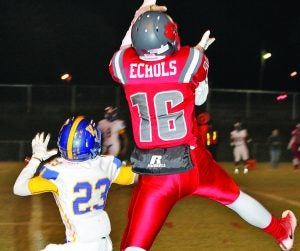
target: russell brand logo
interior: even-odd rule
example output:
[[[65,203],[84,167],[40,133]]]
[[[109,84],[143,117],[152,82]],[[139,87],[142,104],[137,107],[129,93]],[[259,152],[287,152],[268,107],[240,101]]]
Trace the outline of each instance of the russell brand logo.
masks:
[[[157,168],[166,167],[166,165],[162,163],[161,162],[162,156],[160,155],[154,155],[151,157],[150,164],[149,162],[148,167],[153,168]]]

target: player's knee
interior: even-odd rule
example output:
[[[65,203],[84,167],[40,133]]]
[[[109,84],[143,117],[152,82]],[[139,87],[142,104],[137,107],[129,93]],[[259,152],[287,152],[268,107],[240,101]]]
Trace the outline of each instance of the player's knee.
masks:
[[[128,247],[123,251],[147,251],[145,249],[137,247]]]

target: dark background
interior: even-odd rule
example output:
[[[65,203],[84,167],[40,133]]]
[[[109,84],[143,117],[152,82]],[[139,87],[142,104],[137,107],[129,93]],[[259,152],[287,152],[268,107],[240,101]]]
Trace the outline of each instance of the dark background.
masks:
[[[82,85],[87,84],[111,85],[113,82],[108,72],[108,65],[111,57],[118,48],[134,14],[135,10],[140,6],[141,1],[63,0],[45,0],[41,1],[25,0],[21,1],[13,0],[0,0],[0,83],[55,84],[60,83],[60,75],[65,72],[70,72],[73,78],[70,84]],[[288,75],[293,71],[299,71],[300,45],[300,16],[297,1],[274,1],[268,0],[236,1],[232,0],[226,1],[173,0],[171,1],[158,1],[157,4],[167,5],[168,12],[178,24],[182,45],[197,45],[206,29],[210,29],[212,36],[216,36],[216,42],[206,51],[210,61],[209,81],[212,88],[258,89],[288,91],[299,91],[299,74],[293,78]],[[259,87],[260,53],[263,49],[272,53],[272,57],[265,63],[263,85]]]

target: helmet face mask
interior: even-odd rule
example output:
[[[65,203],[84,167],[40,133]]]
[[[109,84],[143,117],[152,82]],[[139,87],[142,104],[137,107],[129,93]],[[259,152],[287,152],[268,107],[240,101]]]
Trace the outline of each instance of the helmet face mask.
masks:
[[[101,133],[97,128],[94,121],[86,118],[82,116],[77,116],[79,117],[68,118],[60,130],[57,144],[61,155],[65,159],[71,161],[83,161],[94,158],[100,154],[101,148]]]
[[[169,55],[175,52],[179,49],[180,45],[180,41],[177,29],[177,26],[170,16],[162,12],[156,11],[148,11],[139,16],[133,25],[131,33],[132,43],[133,47],[136,51],[139,56],[145,56],[149,55],[162,56]]]

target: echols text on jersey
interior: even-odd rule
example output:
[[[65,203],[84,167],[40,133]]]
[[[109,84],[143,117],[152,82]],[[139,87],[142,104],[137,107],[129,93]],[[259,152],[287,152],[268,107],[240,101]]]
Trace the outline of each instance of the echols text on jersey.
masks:
[[[176,60],[172,60],[168,62],[160,62],[155,64],[139,63],[131,63],[130,66],[130,78],[147,78],[160,77],[164,77],[176,75],[177,71]]]

